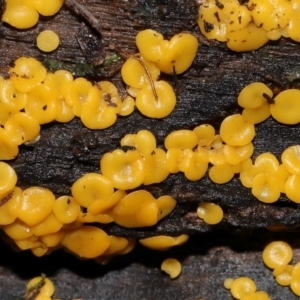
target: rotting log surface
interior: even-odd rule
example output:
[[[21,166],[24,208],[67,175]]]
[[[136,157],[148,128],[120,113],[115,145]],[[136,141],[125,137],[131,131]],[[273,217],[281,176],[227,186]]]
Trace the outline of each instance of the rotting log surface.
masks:
[[[255,81],[265,82],[275,89],[297,86],[298,81],[289,82],[290,76],[298,77],[299,44],[286,39],[271,43],[256,51],[249,53],[234,53],[226,48],[224,44],[206,40],[200,33],[196,24],[198,8],[194,1],[149,0],[129,1],[83,0],[79,2],[86,6],[102,24],[102,36],[95,32],[87,22],[65,6],[55,17],[41,17],[37,26],[29,30],[20,31],[0,23],[0,74],[8,77],[8,67],[12,61],[21,56],[32,56],[43,61],[53,59],[72,64],[80,62],[99,64],[107,55],[120,50],[124,53],[131,54],[136,53],[135,36],[141,29],[151,28],[161,32],[167,39],[182,31],[191,31],[198,37],[200,45],[195,62],[187,72],[180,76],[163,75],[163,78],[171,82],[176,90],[177,104],[173,114],[162,120],[153,120],[145,117],[136,111],[131,116],[118,119],[115,125],[108,129],[99,131],[92,131],[84,128],[78,119],[66,124],[53,123],[43,126],[40,141],[30,147],[21,146],[19,157],[10,163],[16,169],[21,187],[39,185],[49,188],[58,195],[68,193],[72,183],[86,172],[99,172],[99,159],[103,154],[118,147],[120,139],[127,133],[134,133],[141,129],[148,129],[155,133],[159,147],[163,147],[163,141],[167,134],[178,129],[191,129],[200,124],[209,123],[218,128],[220,123],[225,116],[240,111],[236,103],[237,94],[246,85]],[[282,196],[279,201],[271,205],[262,204],[253,197],[250,190],[242,187],[237,177],[226,185],[215,185],[205,178],[197,182],[187,181],[182,174],[172,175],[162,184],[146,187],[156,196],[170,193],[179,203],[174,212],[155,227],[146,229],[129,230],[113,225],[107,226],[106,230],[113,234],[131,237],[142,237],[164,233],[175,235],[183,233],[202,233],[221,228],[225,232],[236,232],[279,225],[290,230],[300,225],[300,212],[298,206]],[[263,152],[270,151],[279,158],[283,150],[290,145],[299,144],[299,126],[284,126],[271,119],[257,126],[257,135],[254,141],[255,149],[254,157]],[[197,217],[195,212],[197,205],[204,201],[212,201],[221,205],[225,213],[224,221],[215,227],[208,226]],[[52,29],[59,34],[61,41],[58,50],[50,54],[42,54],[35,45],[36,34],[45,29]],[[92,80],[105,79],[114,72],[110,69],[96,73],[89,74]],[[117,71],[110,79],[124,92],[124,86]],[[207,299],[219,299],[216,295]],[[183,299],[194,299],[198,296],[197,292],[194,297]],[[94,295],[90,299],[96,299]]]
[[[138,31],[145,28],[153,28],[163,33],[166,39],[183,30],[191,31],[199,37],[200,47],[194,63],[186,73],[175,78],[170,75],[162,75],[174,85],[178,99],[177,105],[173,113],[162,121],[146,118],[137,111],[128,117],[118,119],[115,125],[108,129],[91,131],[83,127],[79,119],[66,124],[53,123],[43,126],[40,141],[30,147],[22,146],[19,155],[11,164],[17,172],[20,186],[40,185],[49,188],[58,195],[68,193],[73,182],[87,172],[99,172],[99,159],[103,154],[120,146],[119,141],[126,133],[134,133],[141,129],[150,129],[157,138],[159,147],[163,147],[163,140],[171,131],[179,129],[191,129],[200,124],[207,123],[213,124],[217,130],[224,117],[239,111],[236,101],[238,93],[245,85],[255,81],[262,81],[274,86],[270,78],[281,82],[284,86],[288,84],[287,77],[294,74],[299,56],[297,52],[299,44],[283,39],[278,42],[270,44],[257,51],[249,53],[234,53],[228,50],[224,44],[204,40],[200,35],[196,26],[197,6],[191,1],[162,1],[130,2],[108,1],[90,1],[85,4],[102,23],[103,31],[102,37],[92,30],[90,26],[65,9],[54,17],[41,20],[35,29],[24,31],[18,31],[1,24],[1,59],[0,72],[7,75],[9,63],[20,56],[32,56],[44,61],[54,59],[65,62],[99,62],[115,48],[126,53],[136,53],[135,36]],[[114,234],[138,237],[163,233],[171,234],[205,232],[212,229],[197,217],[195,211],[198,204],[204,201],[212,201],[221,205],[225,213],[224,221],[214,228],[228,228],[232,231],[232,226],[248,228],[265,228],[274,224],[283,224],[294,227],[300,224],[300,213],[298,207],[283,197],[276,204],[266,205],[258,202],[252,195],[250,189],[243,188],[237,177],[228,184],[216,185],[206,178],[196,182],[187,181],[182,174],[171,175],[164,183],[147,187],[154,195],[171,194],[179,203],[174,212],[157,226],[146,230],[125,230],[115,226],[108,226],[107,230]],[[281,152],[288,146],[299,143],[298,126],[284,126],[271,119],[257,126],[257,135],[254,141],[256,155],[269,150],[280,158]],[[34,40],[38,32],[46,28],[55,30],[61,38],[60,48],[52,54],[42,54],[36,48]],[[118,71],[111,79],[125,92]],[[105,79],[105,73],[102,78],[93,78],[93,80]]]

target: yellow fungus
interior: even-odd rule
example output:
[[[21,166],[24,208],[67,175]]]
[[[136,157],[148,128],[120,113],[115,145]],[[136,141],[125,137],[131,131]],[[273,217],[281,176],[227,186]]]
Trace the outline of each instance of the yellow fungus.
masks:
[[[76,116],[80,117],[82,108],[82,105],[86,100],[92,87],[93,87],[91,83],[84,78],[80,77],[79,77],[69,84],[67,89],[65,102],[70,106],[73,107],[73,112]]]
[[[1,76],[0,79],[0,101],[2,105],[6,105],[9,109],[11,113],[11,115],[18,112],[25,107],[25,106],[27,99],[27,94],[19,91],[15,88],[11,80],[10,79],[6,80],[4,80]]]
[[[101,100],[109,106],[110,106],[115,109],[115,111],[117,114],[120,110],[122,102],[117,88],[112,82],[108,81],[100,81],[96,83],[97,88],[101,91],[102,95],[102,99]]]
[[[111,215],[115,222],[119,225],[127,228],[131,228],[147,226],[151,226],[156,224],[158,220],[158,208],[155,200],[153,196],[148,192],[144,190],[139,190],[129,194],[122,198],[112,210]]]
[[[73,81],[73,74],[66,70],[58,70],[53,73],[48,72],[44,81],[44,84],[50,87],[50,89],[58,89],[59,91],[59,98],[65,98],[68,92],[69,86]]]
[[[214,138],[215,134],[215,130],[214,127],[208,124],[203,124],[194,128],[193,131],[196,135],[198,140],[198,146],[202,147],[204,146],[208,147],[212,142]]]
[[[126,90],[127,92],[130,97],[136,98],[138,94],[141,89],[140,88],[136,88],[128,86],[127,85]]]
[[[209,39],[216,39],[222,42],[227,42],[227,46],[232,50],[237,51],[249,51],[257,49],[266,43],[268,40],[266,31],[257,27],[252,23],[252,19],[250,11],[245,5],[241,5],[237,0],[228,0],[224,3],[220,2],[216,2],[212,0],[209,0],[199,7],[199,15],[198,24],[202,33]]]
[[[189,149],[185,149],[184,151],[183,149],[183,156],[182,160],[178,163],[178,167],[180,171],[184,172],[185,177],[193,181],[200,180],[205,174],[208,168],[208,160],[199,152],[193,152],[193,151]]]
[[[119,250],[117,254],[121,254],[120,255],[126,254],[130,252],[134,249],[136,242],[136,240],[132,239],[128,239],[128,243],[126,247],[122,250]]]
[[[157,61],[156,65],[162,72],[180,74],[186,71],[191,65],[196,55],[198,48],[198,42],[196,38],[192,34],[186,33],[180,33],[173,36],[170,41],[164,41],[160,43],[160,46],[162,54],[161,58]]]
[[[9,69],[10,74],[10,78],[14,86],[18,91],[23,92],[28,92],[34,88],[35,86],[39,84],[45,79],[47,72],[46,68],[38,61],[36,59],[28,57],[21,57],[14,61],[14,65]]]
[[[123,116],[127,116],[131,114],[134,111],[135,103],[134,99],[130,96],[126,96],[121,105],[120,112],[119,110],[118,115]]]
[[[36,236],[32,236],[27,239],[23,240],[17,240],[13,242],[18,246],[19,249],[23,250],[27,250],[33,248],[40,247],[44,244],[41,241],[40,242]]]
[[[300,145],[294,145],[289,147],[284,150],[281,156],[281,159],[283,164],[289,173],[296,175],[300,175]]]
[[[14,222],[16,218],[16,214],[13,213],[15,212],[11,212],[10,208],[8,204],[8,203],[11,199],[13,195],[13,192],[10,192],[4,196],[0,198],[0,225],[6,225],[10,224]]]
[[[57,106],[56,108],[57,100],[57,94],[47,86],[43,84],[39,84],[32,88],[28,95],[27,102],[25,106],[25,112],[30,116],[36,120],[39,124],[43,124],[51,122],[55,119],[57,112]]]
[[[182,149],[176,148],[169,148],[166,155],[166,166],[170,173],[177,173],[180,171],[179,167],[179,163],[183,160],[184,154]]]
[[[222,19],[220,18],[220,14],[223,18],[224,14],[223,12],[224,6],[221,2],[221,9],[216,5],[215,1],[209,0],[199,7],[198,15],[199,15],[198,21],[198,25],[202,34],[209,39],[216,39],[219,41],[226,41],[226,18]],[[218,18],[215,17],[218,16]]]
[[[53,0],[45,2],[46,1],[40,0],[34,0],[35,6],[37,11],[42,15],[47,16],[51,16],[57,13],[61,8],[64,2],[63,0]]]
[[[40,133],[37,137],[25,143],[23,143],[27,146],[34,145],[35,144],[40,140],[41,136]]]
[[[159,197],[156,201],[156,202],[158,209],[158,221],[160,220],[171,213],[174,209],[177,203],[175,199],[168,195],[166,195]]]
[[[259,172],[262,172],[267,173],[273,175],[277,172],[279,167],[279,163],[276,157],[272,153],[266,152],[261,154],[255,159],[254,165],[258,168]]]
[[[108,236],[110,241],[110,244],[106,251],[102,254],[105,255],[117,254],[119,252],[123,251],[127,246],[129,242],[129,240],[125,238],[121,237],[112,236]]]
[[[230,289],[232,284],[234,280],[233,278],[227,278],[225,279],[223,284],[226,289]]]
[[[281,38],[282,35],[281,30],[279,30],[273,29],[275,30],[268,31],[267,34],[268,39],[273,40],[271,41],[275,41]]]
[[[289,286],[292,280],[292,274],[294,267],[291,265],[282,265],[284,266],[279,266],[274,269],[273,271],[273,275],[274,275],[277,282],[279,284],[282,286]]]
[[[161,265],[161,270],[165,272],[173,279],[179,276],[181,272],[181,265],[179,261],[173,258],[168,258],[163,261]]]
[[[38,22],[39,16],[38,12],[36,10],[34,4],[28,5],[29,3],[19,1],[16,3],[11,3],[13,2],[6,3],[5,11],[4,12],[2,16],[2,20],[10,25],[19,29],[25,29],[29,28],[33,26]]]
[[[18,209],[17,215],[19,219],[30,226],[36,225],[43,220],[52,212],[52,208],[55,200],[53,193],[49,190],[41,187],[31,187],[23,190],[23,196],[21,204]]]
[[[3,162],[0,162],[0,197],[2,198],[8,194],[15,186],[17,181],[17,175],[15,171],[12,167],[7,164]]]
[[[20,145],[26,142],[35,138],[39,135],[40,131],[40,126],[38,122],[32,117],[25,113],[20,112],[22,113],[18,113],[13,116],[5,123],[4,128],[7,133],[10,137],[11,141],[17,144],[18,145]]]
[[[34,235],[39,236],[46,235],[52,233],[58,232],[62,227],[63,223],[58,220],[52,212],[50,215],[49,215],[43,220],[39,223],[31,227],[31,231],[32,231]]]
[[[94,258],[104,253],[108,248],[110,243],[110,239],[104,231],[99,228],[91,226],[82,226],[84,227],[77,228],[68,232],[65,236],[61,242],[61,244],[69,250],[81,257],[86,258]]]
[[[38,294],[35,299],[36,300],[52,300],[53,298],[49,296],[42,294]]]
[[[2,102],[1,103],[1,98],[0,100],[0,125],[4,126],[3,125],[10,119],[10,117],[19,112],[20,111],[15,108],[10,105],[6,103]]]
[[[151,132],[147,130],[141,130],[136,134],[135,139],[135,143],[134,147],[142,154],[146,155],[147,154],[151,154],[156,148],[156,139],[152,132]],[[122,139],[121,141],[121,146],[122,144]]]
[[[73,183],[71,190],[73,196],[75,201],[80,205],[87,208],[94,202],[98,200],[102,200],[106,201],[113,195],[114,189],[112,182],[101,174],[93,173],[88,173],[83,176]]]
[[[207,151],[208,156],[208,160],[211,164],[216,165],[222,165],[226,164],[226,161],[224,153],[224,146],[226,145],[221,145],[220,147],[211,149]]]
[[[296,29],[299,28],[300,22],[299,14],[300,10],[299,4],[298,0],[292,0],[291,2],[291,6],[293,10],[293,16],[289,22],[286,28],[287,34],[291,39],[298,42],[300,41],[300,38],[299,31]]]
[[[150,74],[153,81],[157,81],[159,77],[160,73],[160,71],[156,66],[155,64],[145,60],[143,57],[137,59],[133,57],[129,57],[123,65],[121,71],[122,78],[125,83],[130,86],[136,88],[141,88],[145,85],[150,84],[150,80],[149,79],[148,74]],[[145,68],[146,66],[147,70],[146,72]]]
[[[123,137],[120,142],[121,147],[122,146],[128,146],[136,148],[140,153],[144,155],[151,154],[156,148],[156,139],[153,133],[148,130],[141,130],[136,134],[128,134]]]
[[[46,246],[47,247],[54,247],[58,246],[61,241],[65,235],[67,233],[63,230],[60,230],[60,231],[44,235],[39,237],[39,238]]]
[[[26,288],[28,292],[31,288],[35,286],[42,281],[45,283],[39,288],[40,295],[41,294],[51,297],[54,293],[55,289],[54,285],[50,279],[43,277],[39,276],[34,278],[32,278],[28,283]]]
[[[123,190],[133,189],[141,185],[144,181],[145,175],[144,161],[140,154],[138,150],[130,150],[126,152],[119,150],[114,150],[113,152],[104,154],[100,161],[100,167],[102,174],[112,182],[115,188]]]
[[[281,192],[280,187],[277,181],[274,177],[267,173],[260,173],[255,176],[252,181],[252,194],[259,200],[266,203],[271,203],[275,202],[279,199],[280,195]]]
[[[32,236],[33,234],[29,226],[27,225],[23,222],[17,219],[13,223],[6,225],[2,226],[3,231],[11,238],[14,240],[25,240]]]
[[[72,120],[75,116],[74,112],[73,114],[73,110],[65,101],[65,99],[57,99],[56,104],[57,109],[56,112],[55,121],[66,123]]]
[[[252,108],[245,108],[242,113],[243,118],[248,122],[253,124],[257,124],[262,122],[269,118],[269,117],[271,114],[270,109],[270,105],[267,103],[265,103],[260,106],[261,107],[250,109]]]
[[[240,173],[240,180],[243,186],[247,187],[248,188],[252,188],[253,184],[253,181],[254,177],[263,172],[256,166],[252,165],[252,161],[250,160],[243,164],[242,166],[242,170]]]
[[[244,161],[252,156],[254,149],[253,143],[249,143],[244,146],[236,146],[224,145],[223,150],[224,158],[227,163],[233,165],[235,165]]]
[[[300,266],[300,262],[299,262],[295,264],[292,273],[292,278],[291,282],[290,287],[294,294],[297,294],[295,295],[300,296]]]
[[[220,128],[220,135],[222,139],[223,140],[228,144],[234,146],[243,146],[251,142],[255,135],[255,130],[254,125],[244,120],[244,118],[239,114],[235,114],[225,118],[222,122]]]
[[[251,167],[253,167],[252,161],[251,158],[249,158],[247,159],[241,163],[242,165],[242,171],[245,171],[251,169]]]
[[[209,171],[209,178],[214,182],[219,184],[223,184],[228,182],[233,178],[234,174],[233,170],[230,164],[224,163],[225,164],[216,165],[212,166]]]
[[[64,70],[59,70],[54,73],[47,73],[46,77],[43,84],[50,88],[53,92],[57,93],[56,106],[57,107],[56,112],[55,120],[59,122],[63,122],[63,123],[71,121],[75,117],[72,106],[68,105],[66,101],[67,93],[68,93],[69,85],[73,82],[73,78],[72,74],[68,71]]]
[[[31,248],[30,250],[35,256],[40,257],[41,257],[48,253],[49,249],[44,245],[40,246],[34,248]]]
[[[204,160],[202,161],[209,162],[209,158],[208,151],[205,147],[198,147],[193,151],[196,153]],[[190,151],[187,149],[185,150],[183,151]]]
[[[242,89],[239,95],[237,100],[239,105],[244,108],[252,109],[257,108],[266,103],[266,99],[264,96],[264,94],[271,98],[273,97],[273,93],[272,90],[263,83],[259,82],[253,82]]]
[[[38,47],[41,51],[48,52],[54,51],[59,45],[59,41],[60,43],[59,37],[54,31],[50,30],[44,30],[38,34],[36,42]]]
[[[82,105],[82,110],[80,116],[82,121],[85,126],[91,129],[103,129],[109,127],[115,123],[117,118],[116,114],[120,111],[121,107],[121,99],[115,86],[107,81],[105,82],[100,82],[95,86],[90,89],[87,97]]]
[[[204,202],[200,204],[197,209],[197,214],[199,218],[203,219],[205,223],[212,225],[216,224],[222,221],[223,217],[223,212],[222,208],[218,205],[213,203],[205,202]]]
[[[242,162],[234,165],[231,165],[232,169],[234,173],[235,174],[239,174],[242,170]]]
[[[165,151],[159,148],[157,148],[150,154],[144,155],[144,165],[145,175],[144,179],[143,184],[147,185],[155,183],[159,183],[163,181],[168,177],[169,173],[167,166],[166,158],[166,154]]]
[[[162,54],[159,45],[163,40],[163,36],[158,32],[151,29],[148,29],[141,31],[137,34],[136,39],[136,44],[142,56],[143,57],[148,61],[156,62],[161,58]]]
[[[139,241],[140,244],[148,248],[155,250],[165,251],[174,246],[178,246],[183,244],[188,240],[189,236],[184,234],[176,237],[174,237],[163,235],[155,236],[147,238],[141,239]]]
[[[277,121],[281,123],[288,124],[296,124],[300,122],[300,91],[296,89],[290,89],[280,92],[274,99],[274,104],[270,104],[270,109],[272,117]]]
[[[291,247],[286,242],[280,241],[276,241],[268,244],[264,249],[262,254],[262,258],[267,267],[274,269],[277,267],[281,266],[286,265],[292,260],[293,256],[293,251]]]
[[[227,47],[232,50],[237,52],[250,51],[256,50],[266,44],[269,40],[267,33],[264,29],[256,27],[254,24],[250,23],[245,27],[244,28],[233,31],[227,34]]]
[[[213,138],[212,142],[206,147],[209,149],[218,149],[223,147],[224,145],[224,141],[220,135],[215,135]]]
[[[169,115],[173,110],[176,104],[176,96],[174,92],[172,87],[166,82],[161,80],[154,82],[154,91],[150,85],[147,85],[141,88],[141,89],[137,95],[136,100],[136,105],[139,111],[144,115],[151,118],[163,118]],[[157,97],[153,94],[156,93]]]
[[[239,277],[233,281],[230,288],[232,296],[236,298],[237,299],[241,299],[243,296],[252,294],[253,293],[256,291],[256,286],[255,282],[251,279],[247,277]]]
[[[259,292],[252,293],[245,295],[239,299],[244,300],[272,300],[265,291],[257,291]]]
[[[77,218],[77,222],[80,223],[84,224],[85,223],[100,223],[105,224],[113,222],[113,218],[108,214],[98,214],[96,215],[89,213],[80,212]]]
[[[92,214],[95,215],[101,214],[110,209],[118,203],[121,199],[127,195],[125,191],[121,190],[117,190],[117,191],[113,193],[109,199],[100,199],[93,202],[89,205],[87,211]]]
[[[190,130],[178,130],[170,133],[165,139],[165,140],[164,144],[166,149],[175,148],[187,149],[191,149],[195,148],[198,142],[198,140],[197,136],[195,132]]]
[[[41,293],[39,294],[35,297],[35,300],[52,300],[52,297],[48,296],[44,294]]]
[[[286,165],[280,164],[278,169],[274,175],[275,179],[276,180],[278,185],[281,192],[282,193],[286,193],[285,188],[285,187],[287,180],[291,174],[291,173],[288,172],[285,166]]]
[[[300,175],[293,175],[295,174],[291,175],[287,178],[284,189],[285,192],[287,197],[292,201],[296,203],[300,203],[300,195],[299,191],[300,183]]]
[[[288,4],[286,0],[279,0],[275,2],[271,0],[257,1],[259,0],[250,0],[247,4],[248,7],[252,7],[250,12],[253,19],[254,24],[258,27],[260,27],[265,30],[268,31],[275,29],[280,29],[286,27],[293,14],[292,6]]]
[[[5,204],[10,214],[16,217],[17,217],[17,213],[20,205],[22,201],[23,195],[23,194],[22,190],[18,187],[14,187],[12,190],[5,195],[4,200],[2,197],[2,201],[7,201]]]

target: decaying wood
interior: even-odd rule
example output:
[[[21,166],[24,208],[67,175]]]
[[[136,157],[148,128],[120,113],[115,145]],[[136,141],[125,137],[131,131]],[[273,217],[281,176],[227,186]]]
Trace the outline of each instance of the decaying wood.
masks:
[[[213,124],[217,131],[224,116],[240,111],[236,103],[236,98],[240,90],[247,84],[254,81],[263,81],[276,90],[286,87],[298,81],[289,82],[289,76],[297,76],[298,44],[286,39],[271,43],[259,50],[249,53],[233,53],[223,44],[208,41],[204,43],[196,25],[197,7],[192,1],[150,2],[144,3],[137,1],[122,2],[99,1],[88,3],[88,8],[101,23],[102,36],[92,30],[84,19],[78,22],[78,15],[64,9],[53,18],[41,20],[36,28],[24,32],[13,29],[4,24],[1,25],[1,49],[11,49],[2,52],[0,72],[5,75],[10,62],[21,55],[33,56],[45,61],[53,59],[70,63],[86,62],[91,63],[98,60],[100,64],[107,55],[120,52],[133,53],[137,51],[134,41],[137,31],[146,28],[153,28],[163,33],[168,38],[184,29],[190,31],[199,37],[200,46],[196,59],[192,66],[186,73],[175,78],[171,75],[161,75],[174,85],[178,99],[174,112],[168,117],[162,120],[155,120],[144,117],[137,111],[128,117],[120,117],[115,125],[105,130],[87,130],[78,119],[66,124],[53,123],[43,126],[40,140],[35,144],[21,147],[19,156],[10,164],[17,170],[20,186],[39,185],[52,189],[57,195],[68,193],[73,182],[86,172],[99,172],[99,159],[103,154],[120,146],[119,141],[126,133],[134,133],[141,129],[150,129],[157,138],[159,147],[163,147],[163,141],[167,134],[176,129],[191,129],[200,124],[207,123]],[[300,224],[300,212],[297,206],[282,196],[279,202],[271,205],[262,204],[253,197],[250,190],[243,187],[237,177],[226,185],[216,185],[206,178],[196,182],[187,181],[182,174],[171,175],[164,183],[147,187],[154,195],[171,194],[179,203],[174,212],[157,226],[146,230],[126,230],[114,225],[107,228],[111,233],[137,237],[166,233],[171,234],[205,232],[219,227],[230,230],[234,227],[251,228],[264,228],[277,225],[293,228]],[[257,135],[254,141],[255,147],[254,157],[260,153],[270,151],[280,158],[281,152],[288,146],[299,143],[298,126],[284,126],[271,119],[257,126]],[[224,221],[218,226],[208,226],[195,215],[196,206],[203,201],[212,201],[221,205],[225,213]],[[60,35],[61,41],[59,49],[51,54],[43,54],[37,50],[34,42],[37,32],[46,28],[53,29]],[[112,79],[124,95],[124,86],[118,73]],[[100,78],[93,78],[97,74],[92,74],[93,80],[105,79],[105,74],[98,74]]]
[[[270,43],[257,51],[246,53],[235,53],[227,49],[226,45],[205,39],[199,32],[197,25],[197,6],[194,0],[131,0],[127,1],[93,0],[77,1],[89,9],[101,24],[101,35],[83,18],[65,6],[55,17],[42,17],[37,25],[32,29],[21,31],[0,23],[0,74],[8,77],[8,67],[12,61],[21,56],[32,56],[46,63],[53,60],[69,65],[80,63],[96,66],[95,70],[80,70],[94,81],[110,78],[124,95],[125,87],[120,78],[118,65],[102,68],[105,57],[122,52],[129,54],[136,53],[135,36],[139,30],[151,28],[161,32],[167,39],[182,31],[191,31],[199,39],[200,47],[192,67],[185,73],[176,77],[169,75],[161,75],[174,86],[177,96],[177,104],[173,114],[162,120],[153,120],[145,117],[136,111],[129,117],[119,117],[115,125],[105,130],[87,130],[78,119],[66,124],[51,123],[43,126],[40,140],[34,144],[21,147],[19,156],[10,163],[18,173],[19,183],[22,187],[37,185],[49,188],[58,195],[69,193],[70,187],[74,181],[87,172],[99,172],[99,159],[103,154],[120,146],[119,141],[126,133],[134,133],[142,129],[148,129],[155,133],[159,147],[163,147],[163,141],[167,134],[178,129],[191,129],[200,124],[210,123],[218,130],[221,121],[228,115],[240,111],[236,103],[237,94],[245,85],[255,81],[265,82],[276,92],[288,87],[297,87],[300,70],[299,66],[300,44],[286,39]],[[163,233],[177,235],[182,233],[197,234],[188,245],[171,253],[180,257],[186,263],[182,278],[170,283],[169,278],[160,276],[159,264],[169,253],[155,254],[140,248],[124,260],[119,260],[111,266],[98,268],[91,262],[79,263],[71,258],[60,271],[54,260],[65,263],[65,254],[60,253],[41,259],[36,268],[30,269],[37,262],[33,257],[23,264],[31,256],[27,253],[11,254],[0,246],[0,274],[6,277],[6,289],[0,288],[1,299],[16,299],[12,296],[19,296],[26,278],[41,272],[54,277],[58,286],[57,296],[66,299],[85,296],[85,290],[78,287],[78,282],[83,281],[83,285],[95,284],[87,299],[153,299],[165,292],[163,299],[231,299],[228,292],[222,289],[222,280],[228,276],[250,275],[264,281],[258,288],[268,290],[274,299],[297,299],[286,289],[281,289],[272,281],[270,273],[259,261],[260,253],[268,238],[281,238],[272,233],[252,240],[248,236],[253,229],[263,228],[291,231],[290,242],[297,233],[293,233],[300,224],[300,209],[283,195],[278,202],[268,205],[258,202],[252,195],[250,190],[243,187],[237,178],[224,185],[212,184],[208,178],[195,182],[187,181],[182,174],[171,175],[163,183],[145,187],[156,196],[171,194],[178,202],[175,211],[155,227],[139,229],[124,229],[112,224],[104,227],[112,234],[139,238]],[[263,152],[270,151],[279,158],[283,150],[290,145],[299,144],[299,125],[285,126],[270,119],[257,126],[254,157]],[[196,207],[203,201],[212,201],[222,206],[225,216],[221,224],[209,227],[195,215]],[[59,48],[54,53],[46,54],[39,51],[34,43],[37,33],[45,29],[52,29],[59,34],[61,41]],[[230,249],[250,239],[253,243],[258,239],[257,247],[249,248],[249,242],[241,248],[243,252]],[[224,232],[239,234],[238,239],[230,236],[220,239]],[[114,282],[118,278],[123,283],[120,292]],[[16,290],[9,290],[17,281]],[[219,234],[206,232],[222,230]],[[221,273],[220,280],[213,275]],[[153,261],[149,264],[148,259],[153,255]],[[105,288],[106,281],[112,290]],[[246,234],[246,238],[240,235],[241,231]],[[135,259],[136,265],[129,265]],[[212,241],[219,238],[220,243]]]
[[[239,235],[235,236],[220,235],[214,233],[191,237],[187,244],[168,251],[156,252],[137,246],[132,253],[116,258],[107,265],[101,266],[92,261],[81,261],[67,253],[57,251],[48,256],[37,259],[27,252],[14,253],[5,245],[1,246],[0,267],[0,298],[7,300],[15,300],[24,295],[25,286],[29,279],[44,273],[53,280],[56,288],[55,297],[65,300],[80,298],[87,300],[107,299],[112,300],[122,299],[129,300],[141,299],[146,300],[158,299],[171,300],[175,299],[196,300],[201,298],[207,300],[233,300],[229,291],[223,287],[223,281],[228,277],[248,276],[256,282],[258,290],[265,290],[275,300],[295,300],[300,298],[292,294],[288,287],[281,287],[276,283],[271,271],[262,264],[261,253],[266,243],[276,239],[284,240],[290,243],[295,250],[293,263],[300,260],[300,254],[299,241],[295,240],[294,235],[285,234],[277,235],[260,232],[242,240]],[[177,279],[172,280],[159,269],[163,260],[169,257],[177,258],[182,264],[182,273]]]

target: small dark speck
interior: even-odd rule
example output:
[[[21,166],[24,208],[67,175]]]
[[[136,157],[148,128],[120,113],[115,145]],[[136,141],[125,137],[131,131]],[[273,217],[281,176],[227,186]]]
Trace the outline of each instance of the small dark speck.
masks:
[[[204,20],[203,23],[204,21],[204,26],[205,32],[209,32],[214,29],[214,25],[213,24],[208,22]]]

